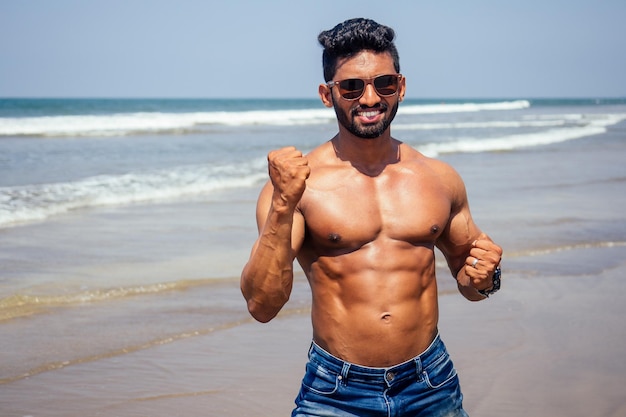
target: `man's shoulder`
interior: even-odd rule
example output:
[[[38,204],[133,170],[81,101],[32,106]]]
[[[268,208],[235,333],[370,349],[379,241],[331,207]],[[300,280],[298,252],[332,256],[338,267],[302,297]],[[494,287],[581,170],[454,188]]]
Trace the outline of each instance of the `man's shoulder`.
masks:
[[[329,141],[327,141],[314,148],[305,155],[309,160],[318,161],[316,160],[324,161],[328,159],[332,155],[331,152],[334,154],[332,143]]]
[[[415,164],[419,166],[423,169],[429,169],[435,171],[439,174],[455,174],[456,172],[454,168],[449,164],[441,160],[427,156],[416,149],[406,144],[402,144],[402,161],[411,164]]]

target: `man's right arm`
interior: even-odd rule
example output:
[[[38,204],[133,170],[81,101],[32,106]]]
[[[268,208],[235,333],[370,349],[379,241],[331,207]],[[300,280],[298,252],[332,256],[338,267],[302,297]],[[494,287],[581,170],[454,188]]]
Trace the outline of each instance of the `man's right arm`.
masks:
[[[260,322],[267,322],[274,318],[289,298],[293,282],[293,262],[304,238],[304,219],[296,209],[305,187],[305,182],[310,172],[306,158],[294,148],[291,147],[272,152],[268,156],[270,179],[262,191],[257,204],[257,221],[259,229],[259,236],[254,245],[248,262],[244,268],[241,277],[241,289],[251,315]]]

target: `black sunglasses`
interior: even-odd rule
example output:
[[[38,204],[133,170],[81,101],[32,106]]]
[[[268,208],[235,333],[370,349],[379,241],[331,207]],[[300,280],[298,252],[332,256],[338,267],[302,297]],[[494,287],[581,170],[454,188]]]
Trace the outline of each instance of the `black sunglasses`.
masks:
[[[373,85],[378,95],[384,97],[391,96],[397,93],[400,79],[402,78],[402,74],[389,74],[385,75],[380,75],[375,77],[362,79],[358,78],[354,78],[337,81],[331,81],[327,82],[328,87],[331,88],[337,85],[340,95],[347,100],[357,100],[363,95],[366,87],[369,83]]]

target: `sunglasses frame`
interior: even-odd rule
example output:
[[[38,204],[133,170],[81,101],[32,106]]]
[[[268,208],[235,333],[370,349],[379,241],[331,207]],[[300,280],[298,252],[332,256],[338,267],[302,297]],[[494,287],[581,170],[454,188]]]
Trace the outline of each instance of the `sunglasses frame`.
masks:
[[[403,77],[403,75],[399,73],[395,74],[383,74],[368,78],[349,78],[336,81],[330,81],[325,84],[332,89],[332,87],[339,86],[339,84],[345,81],[352,80],[359,80],[365,83],[360,93],[357,97],[353,98],[346,98],[340,91],[339,94],[344,100],[350,101],[354,101],[360,99],[363,95],[367,87],[367,85],[371,84],[376,92],[380,97],[390,97],[398,93],[400,85],[400,82]],[[389,76],[397,78],[397,86],[396,91],[390,94],[381,94],[375,84],[375,80],[381,77],[386,77]]]

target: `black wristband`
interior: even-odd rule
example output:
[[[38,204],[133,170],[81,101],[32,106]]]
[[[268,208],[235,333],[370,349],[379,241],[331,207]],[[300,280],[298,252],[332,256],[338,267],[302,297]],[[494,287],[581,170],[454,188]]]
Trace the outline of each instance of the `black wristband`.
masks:
[[[501,269],[499,265],[495,270],[492,277],[492,286],[490,289],[482,290],[478,290],[478,292],[482,295],[486,297],[488,297],[492,294],[496,293],[500,288],[501,284]]]

